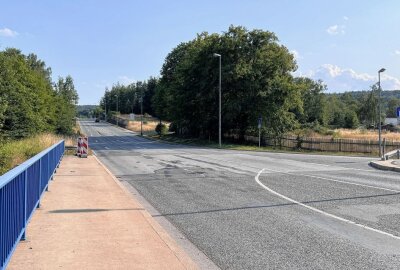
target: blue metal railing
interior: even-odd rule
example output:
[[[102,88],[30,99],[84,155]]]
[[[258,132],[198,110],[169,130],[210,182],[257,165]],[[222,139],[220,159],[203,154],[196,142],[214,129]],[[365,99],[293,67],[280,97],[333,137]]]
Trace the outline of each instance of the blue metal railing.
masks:
[[[5,269],[19,241],[25,239],[26,228],[36,208],[40,207],[40,200],[43,194],[48,188],[49,181],[51,180],[64,154],[65,147],[64,140],[43,151],[0,177],[0,270]]]

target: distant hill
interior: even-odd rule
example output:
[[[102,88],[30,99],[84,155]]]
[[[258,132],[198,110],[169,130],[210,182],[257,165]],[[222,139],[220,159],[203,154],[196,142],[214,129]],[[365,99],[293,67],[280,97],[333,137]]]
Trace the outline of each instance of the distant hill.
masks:
[[[99,105],[77,105],[77,116],[80,117],[87,117],[91,116],[93,111]]]

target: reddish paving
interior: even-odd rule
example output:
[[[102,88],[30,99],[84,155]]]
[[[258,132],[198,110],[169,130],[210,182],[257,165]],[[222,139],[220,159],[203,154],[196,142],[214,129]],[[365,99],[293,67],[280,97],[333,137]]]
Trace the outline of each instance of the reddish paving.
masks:
[[[169,236],[160,226],[106,169],[102,165],[95,157],[91,156],[82,159],[72,156],[65,156],[57,173],[42,201],[41,208],[36,211],[28,227],[27,234],[27,240],[20,243],[17,248],[7,269],[198,269],[189,257]]]

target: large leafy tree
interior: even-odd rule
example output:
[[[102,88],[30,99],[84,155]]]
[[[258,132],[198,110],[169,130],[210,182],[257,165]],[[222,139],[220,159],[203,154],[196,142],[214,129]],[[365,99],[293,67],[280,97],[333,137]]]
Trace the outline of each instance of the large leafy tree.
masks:
[[[13,138],[17,138],[26,137],[36,133],[47,131],[63,130],[57,120],[57,110],[64,107],[67,102],[62,93],[56,92],[51,81],[51,69],[34,54],[24,55],[18,49],[10,48],[0,52],[0,137]],[[71,105],[64,113],[68,113],[73,110],[77,100],[77,95]],[[67,78],[68,84],[71,85],[73,78]]]
[[[318,122],[318,124],[325,126],[329,123],[326,97],[324,93],[326,89],[326,85],[323,84],[322,81],[315,81],[308,78],[300,77],[295,79],[296,83],[301,92],[302,104],[302,111],[297,112],[299,121],[304,124],[305,123],[313,123]]]
[[[55,89],[57,96],[57,104],[58,104],[56,113],[57,115],[56,128],[58,133],[70,134],[73,132],[73,128],[75,124],[76,106],[78,102],[78,96],[71,76],[67,76],[65,79],[60,77],[55,85]]]
[[[161,71],[161,77],[158,91],[163,91],[162,95],[156,94],[155,102],[157,107],[166,106],[164,114],[178,126],[178,131],[194,136],[207,136],[216,137],[218,130],[218,62],[212,53],[218,53],[222,55],[222,96],[223,128],[225,132],[237,132],[242,137],[257,126],[257,117],[262,116],[265,120],[264,130],[268,133],[278,135],[295,127],[297,123],[293,111],[301,105],[301,96],[291,74],[297,68],[292,54],[283,45],[279,44],[276,35],[270,32],[259,30],[250,31],[243,27],[237,27],[231,26],[228,31],[220,35],[204,33],[200,34],[192,41],[180,44],[168,55]]]

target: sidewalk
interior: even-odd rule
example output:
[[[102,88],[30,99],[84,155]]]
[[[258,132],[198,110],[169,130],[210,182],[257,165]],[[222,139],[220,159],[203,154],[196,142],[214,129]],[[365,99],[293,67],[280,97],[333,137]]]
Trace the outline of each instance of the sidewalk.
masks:
[[[371,161],[370,164],[373,167],[382,170],[387,170],[400,172],[400,160],[383,160],[378,161]]]
[[[27,240],[20,242],[7,269],[135,269],[197,269],[193,262],[131,195],[123,187],[116,179],[111,176],[95,157],[90,156],[86,159],[81,159],[74,156],[65,156],[57,173],[41,203],[41,208],[36,210],[27,230]]]

